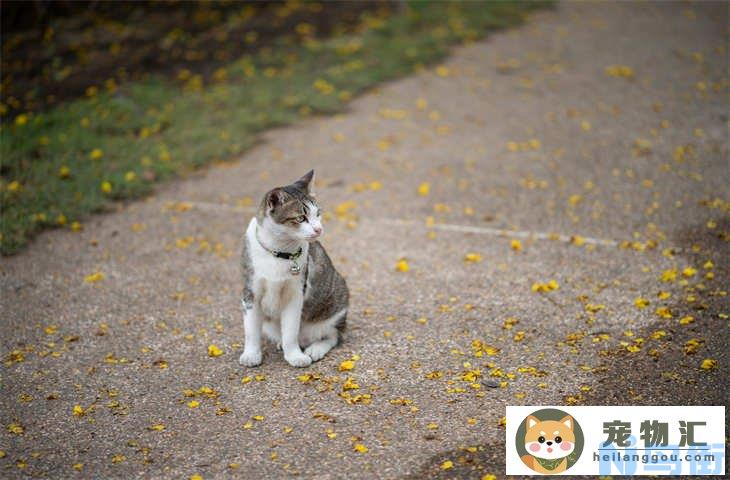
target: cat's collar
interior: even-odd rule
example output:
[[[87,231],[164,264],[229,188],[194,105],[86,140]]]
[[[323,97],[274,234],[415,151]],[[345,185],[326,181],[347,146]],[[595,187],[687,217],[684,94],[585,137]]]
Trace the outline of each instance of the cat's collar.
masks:
[[[260,246],[275,257],[287,260],[294,260],[298,259],[301,255],[303,251],[302,246],[295,252],[284,252],[280,251],[272,250],[265,246],[260,240],[257,227],[255,234],[257,240]]]

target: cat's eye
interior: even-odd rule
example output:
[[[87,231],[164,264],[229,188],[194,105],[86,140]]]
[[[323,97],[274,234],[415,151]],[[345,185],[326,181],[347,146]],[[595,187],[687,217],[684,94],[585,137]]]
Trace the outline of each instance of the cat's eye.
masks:
[[[557,436],[554,438],[554,442],[557,443],[561,443],[562,439],[560,436]]]
[[[538,442],[540,443],[544,443],[545,441],[545,437],[541,436],[538,438]]]
[[[302,223],[306,220],[306,216],[303,215],[298,217],[295,220],[296,223]]]

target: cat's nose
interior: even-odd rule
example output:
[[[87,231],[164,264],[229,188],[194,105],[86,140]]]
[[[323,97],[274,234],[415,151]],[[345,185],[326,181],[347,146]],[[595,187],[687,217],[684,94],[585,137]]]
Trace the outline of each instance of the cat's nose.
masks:
[[[314,227],[313,230],[316,235],[320,235],[321,234],[323,230],[322,227]]]
[[[548,444],[546,445],[550,445],[549,446],[553,444],[553,443],[554,442],[550,441],[545,442]]]

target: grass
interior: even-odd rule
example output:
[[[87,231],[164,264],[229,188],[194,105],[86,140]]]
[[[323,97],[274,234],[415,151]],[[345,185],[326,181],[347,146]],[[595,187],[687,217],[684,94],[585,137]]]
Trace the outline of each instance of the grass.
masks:
[[[176,80],[153,78],[87,92],[87,96],[36,114],[22,114],[0,126],[0,154],[2,158],[0,252],[5,255],[20,251],[35,234],[46,228],[82,228],[81,221],[90,214],[108,209],[112,201],[134,198],[150,193],[156,183],[210,163],[234,158],[253,145],[259,132],[268,128],[289,124],[313,114],[328,114],[340,111],[354,96],[383,81],[414,72],[445,57],[451,45],[479,39],[491,31],[521,23],[528,12],[548,3],[506,2],[412,3],[399,13],[387,17],[365,14],[357,33],[323,39],[301,36],[295,41],[284,38],[215,72],[212,82],[204,86],[202,77],[183,70]]]

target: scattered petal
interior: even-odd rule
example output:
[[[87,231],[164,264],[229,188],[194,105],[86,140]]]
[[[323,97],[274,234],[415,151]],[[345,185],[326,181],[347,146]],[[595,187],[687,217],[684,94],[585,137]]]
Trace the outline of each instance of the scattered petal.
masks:
[[[481,262],[483,258],[482,257],[479,253],[475,253],[471,252],[465,255],[464,260],[467,263],[477,263]]]
[[[646,307],[650,304],[650,301],[646,299],[641,297],[637,297],[634,301],[635,306],[640,309],[642,309]]]
[[[634,78],[634,72],[632,68],[625,65],[612,65],[607,67],[606,67],[605,71],[607,75],[618,78]]]
[[[212,344],[208,346],[208,356],[212,357],[216,357],[220,356],[225,352],[218,347],[214,344]]]
[[[20,424],[16,423],[12,423],[7,426],[7,428],[8,432],[17,435],[22,435],[24,432],[24,427]]]
[[[401,272],[408,272],[410,269],[409,265],[406,259],[401,259],[396,263],[395,270]]]
[[[355,362],[351,360],[344,360],[339,366],[339,370],[342,371],[348,371],[352,370],[355,366]]]
[[[556,280],[552,279],[545,283],[534,283],[531,288],[533,292],[549,292],[560,288],[559,284]]]
[[[695,268],[691,267],[687,267],[682,271],[682,275],[688,278],[695,276],[695,275],[697,272],[697,270]]]
[[[103,273],[99,272],[95,272],[95,273],[88,275],[83,280],[87,283],[94,283],[102,280],[106,277]]]
[[[711,370],[717,367],[717,361],[713,359],[707,359],[703,360],[700,367],[703,370]]]

